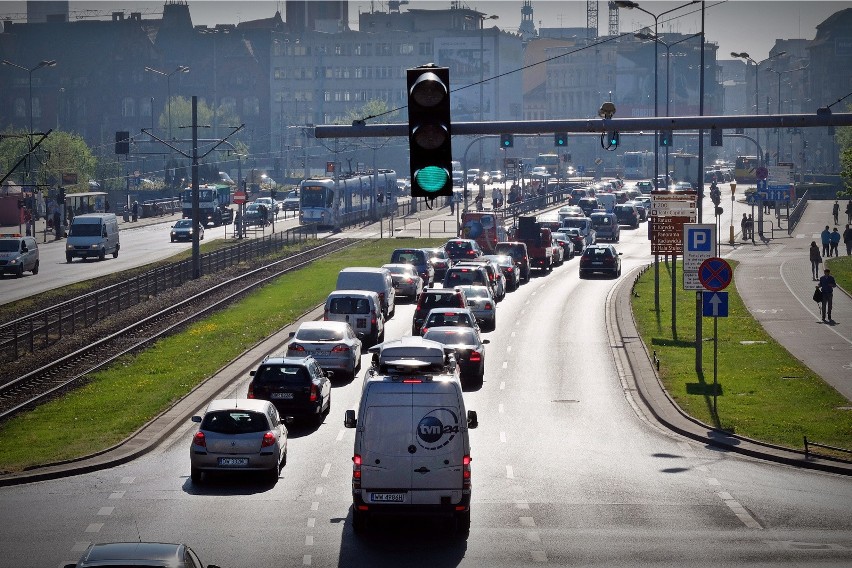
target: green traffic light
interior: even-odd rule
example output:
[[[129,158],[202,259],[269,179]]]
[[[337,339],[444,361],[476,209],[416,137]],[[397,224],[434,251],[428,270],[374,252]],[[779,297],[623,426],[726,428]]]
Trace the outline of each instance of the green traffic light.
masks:
[[[440,191],[444,188],[449,178],[449,174],[446,169],[436,166],[428,166],[415,172],[415,181],[420,188],[427,192],[432,193]]]

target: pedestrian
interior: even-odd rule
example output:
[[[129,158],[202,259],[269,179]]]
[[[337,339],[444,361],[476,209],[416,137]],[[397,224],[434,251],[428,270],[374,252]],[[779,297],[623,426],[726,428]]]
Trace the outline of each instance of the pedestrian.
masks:
[[[839,256],[838,247],[841,237],[837,227],[835,227],[832,232],[830,236],[830,253],[834,253],[829,256]]]
[[[850,224],[847,224],[842,236],[844,244],[845,244],[847,252],[847,256],[852,256],[852,228],[850,228]]]
[[[748,221],[747,214],[744,212],[741,221],[741,228],[742,240],[744,241],[748,240]]]
[[[834,221],[834,225],[839,223],[838,219],[839,213],[839,203],[836,199],[832,207],[832,213]]]
[[[749,214],[747,220],[747,230],[749,237],[753,244],[755,244],[754,235],[754,222],[753,215]]]
[[[132,205],[132,221],[135,222],[138,220],[138,216],[139,206],[138,201],[134,201]]]
[[[449,215],[454,215],[455,201],[455,193],[447,198],[448,205],[450,210]]]
[[[852,199],[850,199],[847,203],[845,210],[845,212],[847,216],[847,223],[852,224]]]
[[[822,257],[818,246],[815,241],[812,241],[810,248],[810,258],[812,273],[812,280],[817,281],[819,277],[819,266],[822,262]]]
[[[53,217],[53,226],[55,234],[55,240],[60,240],[62,237],[61,219],[61,215],[58,208],[54,210]]]
[[[822,256],[826,257],[830,256],[830,245],[831,233],[829,230],[829,226],[825,226],[825,229],[820,233],[822,248]]]
[[[830,273],[830,269],[826,268],[824,271],[824,275],[820,278],[818,286],[822,294],[821,308],[822,322],[833,322],[831,313],[832,309],[832,302],[833,290],[836,286],[836,282],[834,278]]]

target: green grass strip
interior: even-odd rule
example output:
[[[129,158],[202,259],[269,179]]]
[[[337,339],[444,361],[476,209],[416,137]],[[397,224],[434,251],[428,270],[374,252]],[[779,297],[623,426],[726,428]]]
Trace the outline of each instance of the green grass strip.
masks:
[[[852,449],[852,411],[841,409],[850,405],[848,401],[779,345],[747,311],[734,285],[729,286],[729,317],[718,319],[717,409],[713,412],[713,318],[703,318],[702,374],[697,374],[695,367],[695,324],[696,292],[682,290],[682,264],[678,261],[676,272],[676,334],[672,333],[671,266],[661,259],[659,272],[660,312],[656,313],[654,302],[654,271],[652,267],[643,273],[636,284],[632,303],[638,330],[647,347],[660,358],[660,376],[668,392],[686,413],[706,423],[727,431],[755,439],[801,450],[804,436],[813,442]],[[837,454],[847,459],[849,454]]]
[[[151,348],[136,356],[127,357],[107,370],[93,374],[88,384],[60,399],[43,405],[2,425],[0,429],[0,472],[18,471],[38,465],[85,456],[116,444],[174,403],[228,362],[259,341],[276,332],[322,302],[334,288],[339,270],[349,266],[379,266],[389,261],[394,248],[440,246],[442,239],[381,239],[356,246],[314,262],[309,267],[281,277],[226,310],[190,326],[186,331],[158,342]]]

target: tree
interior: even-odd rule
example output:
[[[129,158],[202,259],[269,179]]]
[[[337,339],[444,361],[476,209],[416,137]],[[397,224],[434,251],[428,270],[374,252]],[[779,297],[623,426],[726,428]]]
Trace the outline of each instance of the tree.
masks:
[[[78,184],[66,186],[68,192],[88,191],[88,182],[95,174],[98,161],[80,136],[62,131],[54,131],[41,142],[28,159],[18,167],[11,177],[20,183],[26,179],[27,184],[35,184],[40,190],[61,185],[64,173],[77,174]],[[28,153],[28,142],[26,133],[22,131],[6,132],[0,141],[0,170],[5,175],[17,162],[20,158]],[[38,137],[34,137],[34,141],[38,142]]]
[[[839,127],[836,132],[836,138],[840,153],[841,175],[845,185],[845,195],[852,195],[852,127]],[[852,113],[852,104],[848,104],[846,111]]]

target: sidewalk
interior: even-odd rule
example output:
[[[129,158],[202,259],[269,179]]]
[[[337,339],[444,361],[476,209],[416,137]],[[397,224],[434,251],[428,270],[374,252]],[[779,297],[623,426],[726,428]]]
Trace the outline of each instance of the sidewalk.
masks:
[[[116,214],[119,227],[122,230],[168,222],[172,223],[182,218],[182,212],[178,212],[171,214],[166,214],[159,216],[140,218],[136,221],[124,221],[120,213]],[[48,244],[55,241],[55,234],[51,229],[45,233],[46,219],[43,217],[35,222],[35,237],[39,245]],[[26,234],[26,227],[23,225],[2,225],[0,228],[0,233],[15,233]]]

